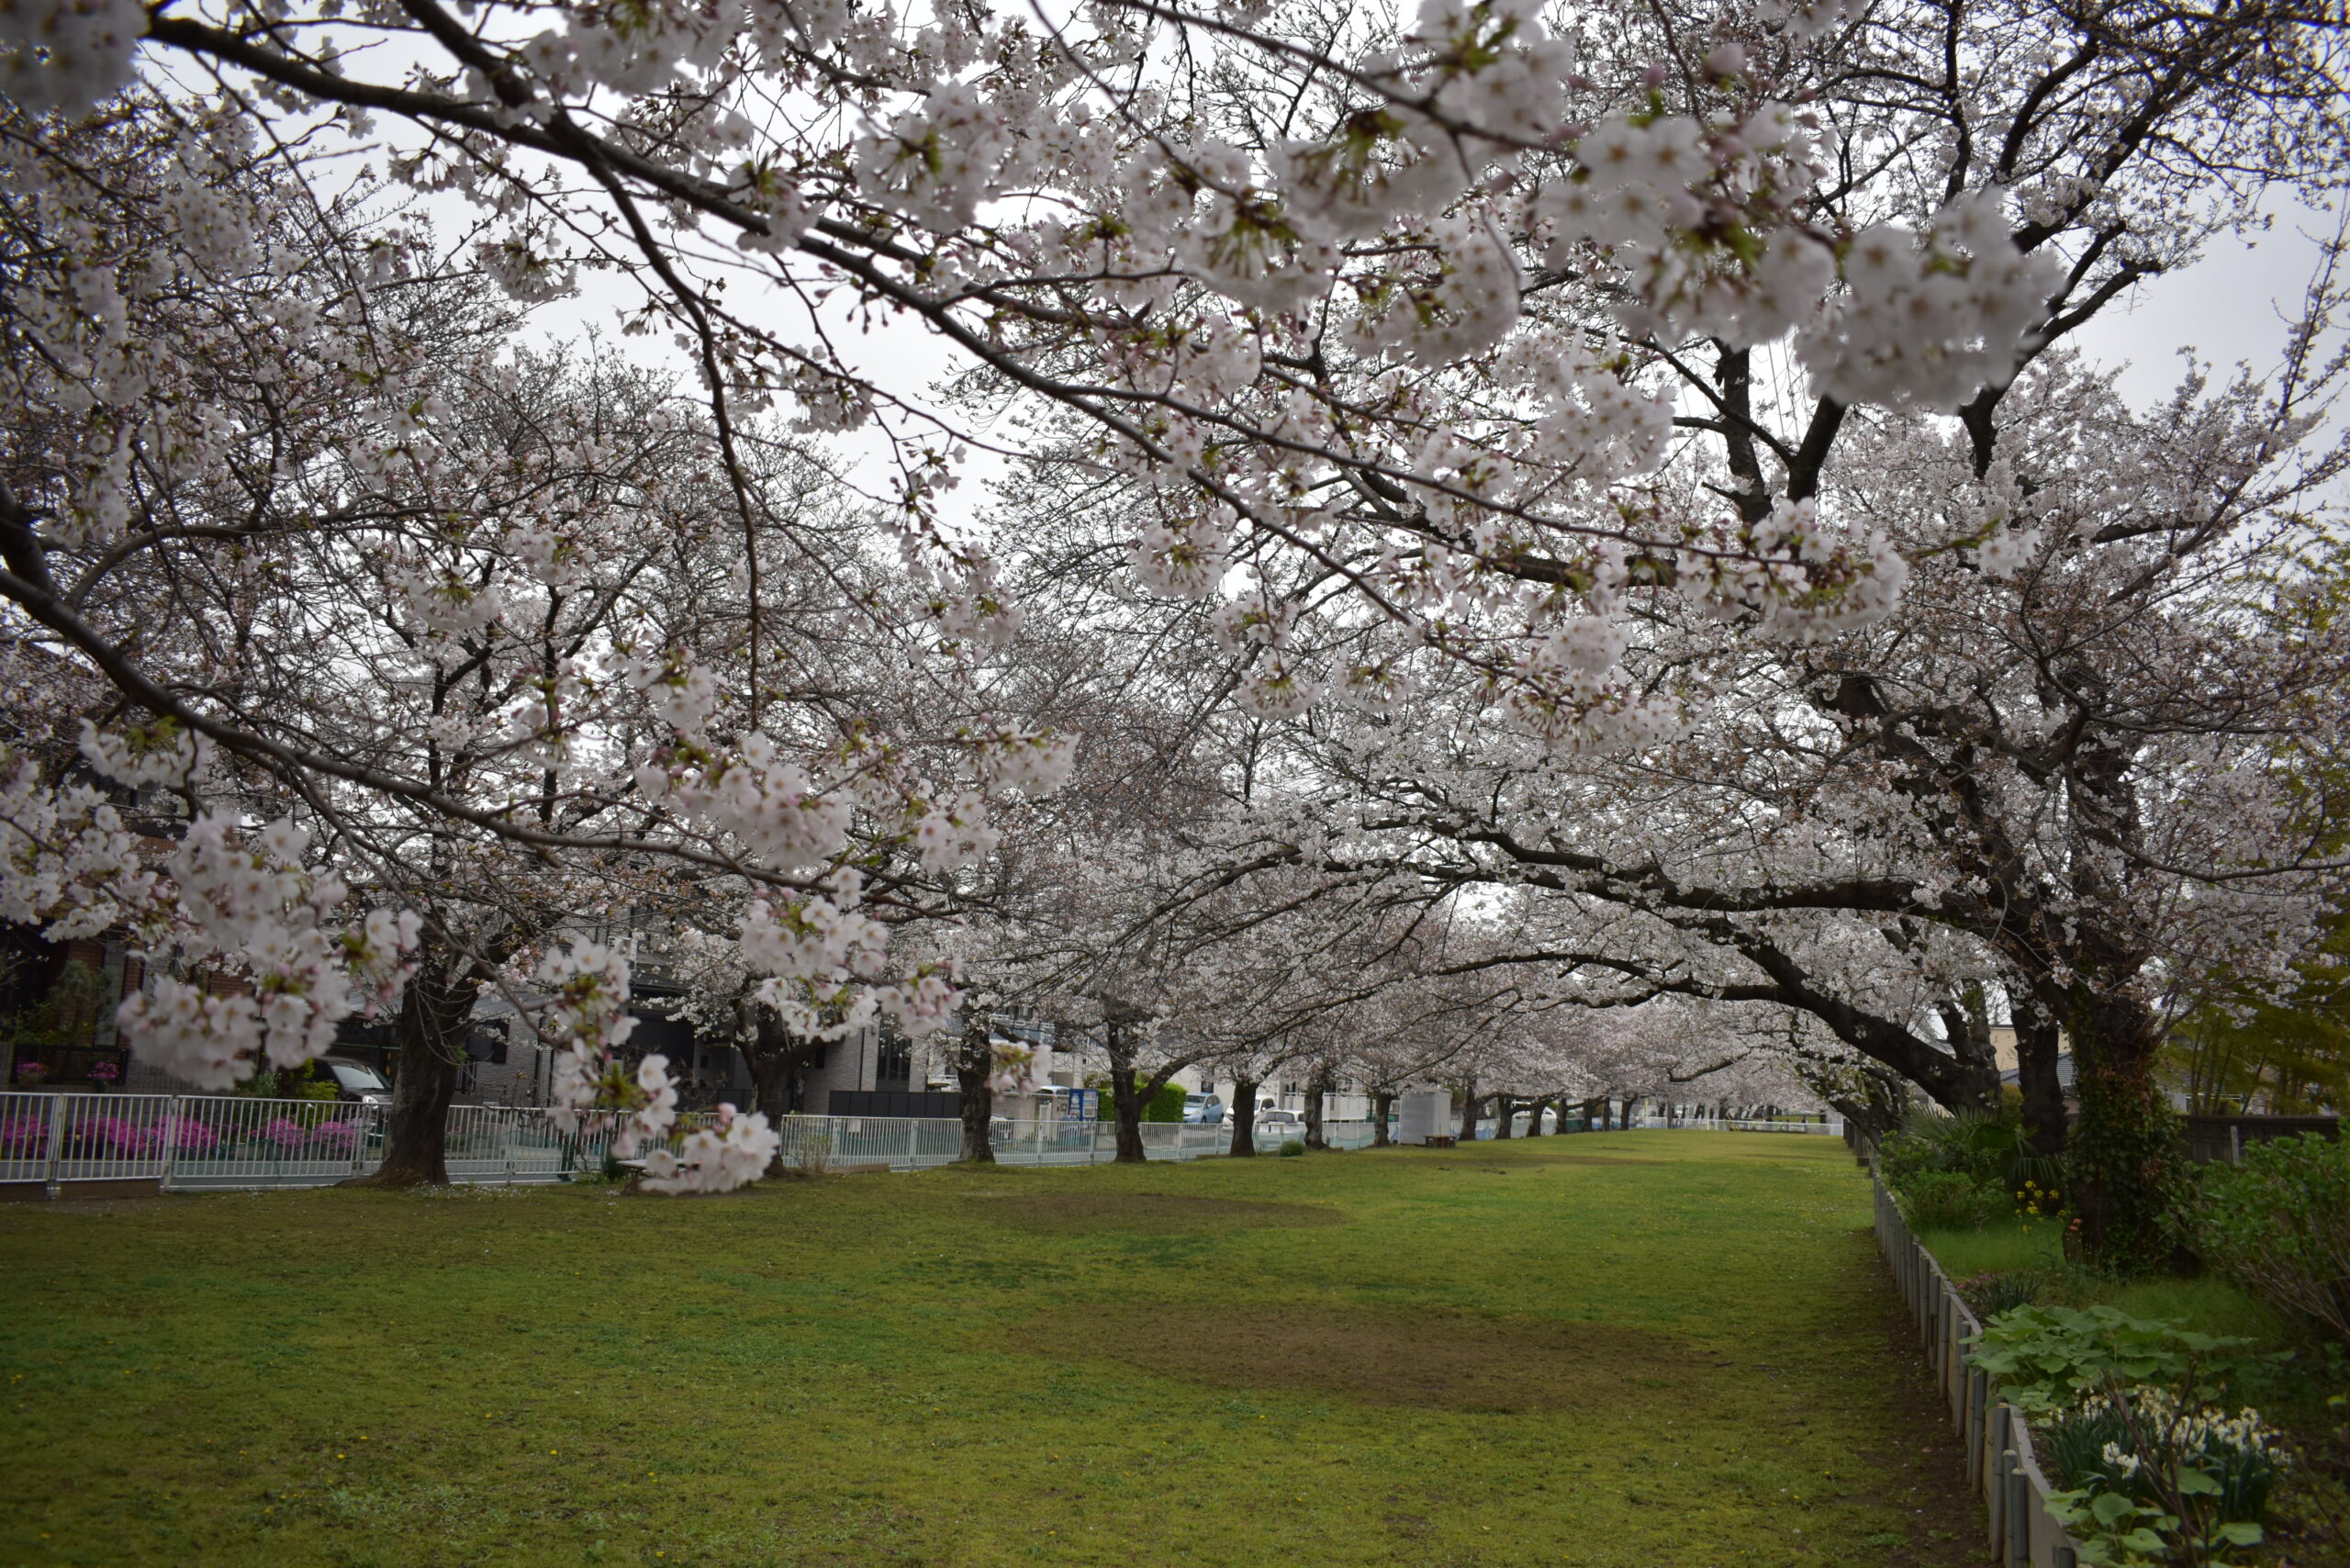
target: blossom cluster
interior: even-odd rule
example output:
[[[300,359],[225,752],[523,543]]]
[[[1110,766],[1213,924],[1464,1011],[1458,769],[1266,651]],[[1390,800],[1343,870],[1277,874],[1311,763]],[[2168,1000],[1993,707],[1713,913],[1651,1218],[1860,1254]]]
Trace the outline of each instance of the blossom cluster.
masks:
[[[0,97],[9,98],[33,115],[56,110],[84,113],[133,79],[133,46],[145,29],[145,14],[136,0],[0,0]]]
[[[1953,410],[1984,386],[2003,380],[2021,336],[2045,314],[2046,303],[2065,282],[2063,263],[2046,252],[2021,253],[2013,243],[1998,192],[1982,192],[1954,200],[1936,212],[1922,237],[1897,224],[1879,224],[1852,236],[1843,246],[1845,291],[1828,307],[1820,328],[1797,334],[1796,349],[1821,394],[1848,404],[1876,403]]]
[[[688,1132],[675,1150],[666,1147],[653,1148],[646,1153],[642,1184],[646,1190],[666,1193],[729,1192],[762,1177],[780,1148],[781,1137],[763,1113],[741,1114],[730,1103],[721,1103],[709,1124]]]
[[[154,973],[148,988],[123,1000],[117,1019],[132,1047],[161,1067],[207,1089],[227,1088],[263,1067],[288,1068],[326,1053],[343,1020],[397,1002],[421,928],[418,914],[380,908],[341,924],[349,892],[337,873],[303,868],[309,835],[287,818],[249,835],[230,813],[207,810],[190,823],[156,875],[142,852],[114,805],[94,790],[46,786],[28,757],[9,756],[0,808],[6,854],[0,857],[0,914],[43,927],[52,940],[127,929]],[[185,780],[202,753],[181,734],[151,745],[85,729],[84,755],[129,781]]]

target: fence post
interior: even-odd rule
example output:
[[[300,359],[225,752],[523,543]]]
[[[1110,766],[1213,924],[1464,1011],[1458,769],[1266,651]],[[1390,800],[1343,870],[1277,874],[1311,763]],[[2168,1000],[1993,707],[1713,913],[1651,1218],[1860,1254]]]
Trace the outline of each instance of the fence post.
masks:
[[[2019,1464],[2010,1467],[2008,1479],[2009,1492],[2008,1520],[2008,1562],[2010,1568],[2030,1568],[2030,1495],[2029,1479]]]
[[[52,1202],[59,1197],[61,1189],[58,1171],[62,1155],[65,1123],[64,1105],[66,1095],[61,1092],[50,1094],[46,1154],[45,1196]]]
[[[2006,1533],[2005,1515],[2009,1495],[2008,1477],[2011,1455],[2008,1446],[2009,1407],[2003,1403],[1994,1414],[1993,1446],[1990,1451],[1991,1475],[1985,1491],[1990,1548],[2003,1556]]]
[[[1982,1481],[1984,1441],[1984,1419],[1986,1412],[1988,1374],[1977,1369],[1969,1369],[1967,1374],[1967,1411],[1963,1431],[1967,1443],[1967,1482],[1970,1486],[1979,1488]]]
[[[918,1168],[920,1122],[910,1118],[907,1122],[907,1169],[911,1170]]]
[[[158,1179],[158,1193],[170,1191],[175,1166],[181,1109],[181,1097],[175,1094],[168,1098],[162,1130],[162,1167]]]

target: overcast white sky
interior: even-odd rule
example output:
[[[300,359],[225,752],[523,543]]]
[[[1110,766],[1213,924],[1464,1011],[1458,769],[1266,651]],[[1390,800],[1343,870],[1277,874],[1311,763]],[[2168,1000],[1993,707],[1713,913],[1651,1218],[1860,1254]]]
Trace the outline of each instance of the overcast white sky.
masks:
[[[2312,236],[2332,234],[2333,216],[2294,206],[2278,207],[2271,230],[2248,243],[2218,240],[2197,266],[2141,285],[2128,308],[2110,308],[2078,334],[2083,351],[2101,364],[2128,367],[2122,377],[2123,391],[2133,404],[2143,407],[2174,391],[2182,372],[2179,350],[2192,346],[2199,357],[2224,370],[2243,361],[2261,371],[2276,365],[2288,316],[2297,314],[2320,253]]]
[[[2240,362],[2264,373],[2277,364],[2288,314],[2297,312],[2320,255],[2318,239],[2335,230],[2331,214],[2280,203],[2271,229],[2244,241],[2217,239],[2195,266],[2140,286],[2127,303],[2110,307],[2072,340],[2092,362],[2118,370],[2122,394],[2139,409],[2159,403],[2177,388],[2188,348],[2223,376]],[[850,308],[851,292],[841,290],[824,314],[834,344],[877,384],[924,405],[930,385],[957,367],[957,357],[937,336],[906,317],[867,320]],[[578,296],[534,312],[533,332],[543,339],[575,337],[592,328],[621,353],[686,371],[689,364],[661,342],[620,337],[619,316],[639,299],[631,284],[590,272]],[[984,505],[986,480],[1002,472],[1002,460],[976,454],[945,510],[948,519],[965,519]],[[800,305],[778,294],[770,314],[736,300],[792,337],[807,331]],[[1772,375],[1802,385],[1785,344],[1767,353]],[[849,440],[864,465],[882,450],[871,431]],[[884,473],[867,466],[869,484],[888,485]]]

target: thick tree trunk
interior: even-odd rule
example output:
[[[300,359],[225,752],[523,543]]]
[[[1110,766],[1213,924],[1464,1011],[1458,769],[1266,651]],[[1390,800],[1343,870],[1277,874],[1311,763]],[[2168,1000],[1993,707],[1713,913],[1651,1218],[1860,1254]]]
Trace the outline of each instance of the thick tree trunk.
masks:
[[[766,1042],[756,1039],[744,1050],[752,1079],[755,1109],[767,1117],[769,1125],[781,1129],[791,1112],[790,1092],[796,1060],[789,1051],[761,1049]],[[791,1173],[780,1143],[765,1171],[769,1178]],[[761,1034],[766,1033],[764,1020],[758,1026]]]
[[[352,1184],[400,1188],[446,1184],[446,1123],[464,1064],[465,1030],[476,999],[468,965],[453,976],[443,964],[421,964],[404,992],[395,1025],[399,1055],[386,1121],[384,1159],[377,1171]]]
[[[1235,1078],[1233,1104],[1227,1111],[1227,1115],[1235,1118],[1229,1152],[1232,1157],[1254,1157],[1257,1152],[1254,1141],[1254,1129],[1257,1116],[1256,1097],[1261,1081]]]
[[[791,1035],[770,1013],[745,998],[748,1016],[738,1015],[741,1024],[747,1025],[747,1042],[742,1047],[753,1082],[755,1108],[767,1116],[771,1126],[781,1128],[791,1113],[791,1091],[799,1071],[821,1048],[820,1043]],[[795,1174],[780,1145],[765,1173],[771,1178]],[[746,1037],[739,1026],[737,1039]]]
[[[960,1162],[971,1164],[995,1163],[990,1137],[992,1112],[992,1049],[989,1024],[968,1019],[955,1055],[955,1068],[958,1090],[961,1133]]]
[[[1373,1125],[1373,1148],[1392,1147],[1388,1120],[1396,1096],[1393,1092],[1380,1091],[1374,1092],[1372,1115]]]
[[[1990,1035],[1987,1006],[1981,984],[1970,984],[1960,999],[1940,1004],[1938,1010],[1947,1040],[1962,1070],[1956,1092],[1943,1102],[1947,1109],[1970,1109],[1988,1114],[1997,1110],[2000,1094],[1999,1070]]]
[[[2069,1020],[2080,1116],[2068,1148],[2069,1204],[2078,1226],[2076,1244],[2080,1254],[2101,1268],[2124,1276],[2149,1272],[2172,1260],[2176,1249],[2167,1234],[2167,1219],[2182,1173],[2177,1120],[2152,1073],[2160,1036],[2151,1011],[2132,997],[2097,996],[2085,985],[2077,990]]]
[[[1324,1081],[1317,1075],[1308,1082],[1305,1094],[1304,1143],[1309,1150],[1326,1150],[1328,1147],[1324,1127],[1326,1090]]]
[[[1113,1103],[1115,1120],[1115,1163],[1146,1163],[1147,1155],[1139,1131],[1142,1113],[1147,1103],[1147,1097],[1136,1081],[1133,1044],[1125,1025],[1113,1022],[1105,1025],[1105,1035],[1111,1071]]]
[[[1480,1098],[1476,1092],[1476,1081],[1472,1077],[1463,1085],[1463,1100],[1458,1141],[1466,1144],[1475,1141]]]
[[[1495,1137],[1499,1139],[1506,1139],[1512,1137],[1512,1124],[1516,1112],[1516,1102],[1509,1094],[1495,1096],[1494,1103],[1497,1125]]]
[[[2055,1021],[2042,1009],[2029,1004],[2016,1008],[2014,1020],[2022,1120],[2033,1154],[2045,1159],[2060,1159],[2065,1153],[2069,1122],[2059,1071],[2063,1036]]]

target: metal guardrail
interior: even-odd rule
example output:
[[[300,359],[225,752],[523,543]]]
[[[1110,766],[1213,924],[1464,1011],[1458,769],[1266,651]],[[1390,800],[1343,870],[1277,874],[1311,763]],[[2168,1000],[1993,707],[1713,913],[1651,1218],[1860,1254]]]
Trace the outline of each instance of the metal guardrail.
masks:
[[[327,1185],[379,1169],[384,1141],[383,1107],[331,1102],[115,1093],[0,1092],[0,1185],[39,1185],[52,1197],[93,1183],[154,1182],[162,1192]],[[445,1127],[445,1160],[452,1182],[478,1184],[557,1182],[602,1170],[615,1137],[592,1115],[581,1130],[566,1129],[545,1109],[469,1105],[452,1107]],[[789,1116],[780,1125],[783,1158],[795,1168],[923,1169],[952,1163],[961,1155],[962,1127],[957,1120],[842,1116]],[[1111,1123],[1039,1120],[999,1123],[990,1145],[1002,1164],[1105,1164],[1115,1158],[1115,1128]],[[1140,1129],[1147,1159],[1180,1160],[1228,1153],[1231,1126],[1145,1123]],[[1327,1122],[1325,1140],[1334,1148],[1367,1148],[1374,1139],[1371,1122]],[[703,1118],[691,1114],[678,1118],[679,1137]]]
[[[2000,1568],[2076,1568],[2080,1546],[2048,1511],[2047,1500],[2053,1488],[2037,1461],[2028,1419],[2000,1397],[2000,1383],[1990,1374],[1964,1364],[1965,1349],[1983,1327],[1932,1255],[1915,1237],[1879,1176],[1874,1154],[1868,1157],[1874,1199],[1876,1235],[1904,1302],[1913,1317],[1945,1403],[1965,1446],[1968,1484],[1982,1493],[1988,1513],[1988,1543]]]

